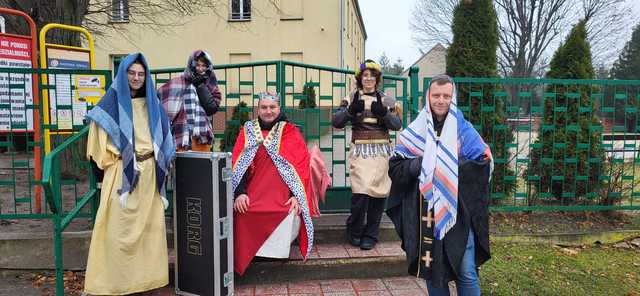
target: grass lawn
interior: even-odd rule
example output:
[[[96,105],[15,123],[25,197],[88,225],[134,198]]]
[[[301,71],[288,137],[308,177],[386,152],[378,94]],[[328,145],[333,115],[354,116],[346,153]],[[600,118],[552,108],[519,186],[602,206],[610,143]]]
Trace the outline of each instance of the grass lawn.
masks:
[[[551,245],[500,243],[492,243],[492,250],[493,258],[481,267],[480,276],[483,295],[640,295],[640,248],[628,249],[602,245],[567,249]]]

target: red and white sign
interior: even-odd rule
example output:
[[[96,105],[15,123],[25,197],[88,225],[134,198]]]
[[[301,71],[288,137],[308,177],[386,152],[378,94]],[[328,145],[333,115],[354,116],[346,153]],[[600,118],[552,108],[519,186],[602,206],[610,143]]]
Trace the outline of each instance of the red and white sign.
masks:
[[[33,131],[33,110],[25,107],[33,104],[32,83],[32,75],[30,74],[0,72],[0,132]],[[8,36],[0,33],[0,67],[5,68],[32,68],[31,57],[31,39]]]
[[[29,61],[30,65],[31,57],[31,47],[30,40],[20,38],[5,36],[0,35],[0,59],[18,60]]]

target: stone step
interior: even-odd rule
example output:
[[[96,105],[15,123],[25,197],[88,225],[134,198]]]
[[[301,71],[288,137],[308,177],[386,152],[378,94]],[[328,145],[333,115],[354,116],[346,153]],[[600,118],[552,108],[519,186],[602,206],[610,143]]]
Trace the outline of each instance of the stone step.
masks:
[[[380,242],[371,250],[365,251],[348,244],[321,244],[314,246],[312,253],[306,261],[302,260],[297,246],[292,246],[290,258],[281,260],[264,258],[257,258],[251,264],[243,276],[236,275],[236,285],[288,283],[292,281],[345,279],[354,278],[373,278],[403,276],[407,276],[407,267],[404,253],[401,249],[399,240],[394,242]],[[174,253],[170,251],[170,269],[173,273],[173,263],[175,259]]]
[[[314,236],[316,244],[340,244],[346,242],[346,221],[349,215],[350,214],[323,214],[322,216],[314,219],[314,225],[315,231]],[[384,213],[380,225],[379,232],[379,236],[378,238],[380,242],[398,241],[399,239],[392,223]]]
[[[407,275],[407,267],[404,253],[400,247],[400,242],[380,242],[371,250],[365,251],[348,244],[321,244],[314,246],[314,250],[307,260],[303,261],[296,246],[293,246],[289,260],[252,262],[244,275],[236,278],[236,283],[240,285],[245,284],[259,284],[282,283],[305,280],[325,280],[355,278],[388,277]]]

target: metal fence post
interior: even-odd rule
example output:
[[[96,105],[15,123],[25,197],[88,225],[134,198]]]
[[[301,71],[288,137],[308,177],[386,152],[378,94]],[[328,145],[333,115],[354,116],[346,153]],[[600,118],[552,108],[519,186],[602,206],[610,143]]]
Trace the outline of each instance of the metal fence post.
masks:
[[[55,295],[61,296],[64,295],[64,281],[63,252],[62,225],[62,216],[65,214],[61,211],[59,211],[53,215],[54,233],[54,247],[55,269],[55,276],[56,280],[55,285]]]
[[[285,64],[282,60],[278,60],[276,64],[276,90],[278,94],[279,94],[281,99],[280,104],[281,106],[285,106],[286,88],[286,83],[285,85],[286,77],[286,73]]]
[[[409,72],[410,86],[410,95],[409,93],[410,101],[410,116],[411,116],[410,120],[413,120],[417,115],[419,111],[419,101],[420,97],[419,90],[419,68],[414,66],[410,68]]]

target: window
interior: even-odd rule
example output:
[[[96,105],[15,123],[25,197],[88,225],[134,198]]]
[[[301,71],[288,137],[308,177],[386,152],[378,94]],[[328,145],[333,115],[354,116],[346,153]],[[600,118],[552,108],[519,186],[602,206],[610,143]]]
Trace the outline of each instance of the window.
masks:
[[[114,55],[110,55],[113,73],[114,78],[115,77],[117,73],[119,66],[121,62],[126,56],[127,55],[122,55],[112,54]]]
[[[129,20],[129,9],[128,0],[112,0],[112,6],[111,21],[114,22],[128,22]]]
[[[250,20],[251,18],[251,0],[231,0],[231,11],[230,20]]]

